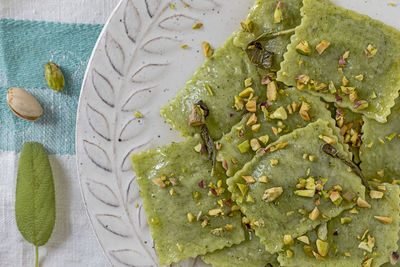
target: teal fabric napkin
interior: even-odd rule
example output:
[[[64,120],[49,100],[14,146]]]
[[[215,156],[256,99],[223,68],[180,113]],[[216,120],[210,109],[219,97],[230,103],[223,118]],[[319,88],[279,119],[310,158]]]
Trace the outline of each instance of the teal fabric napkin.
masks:
[[[103,25],[71,24],[1,19],[0,26],[0,150],[13,151],[20,151],[24,142],[35,141],[42,143],[50,154],[75,154],[75,129],[76,113],[82,80],[91,53]],[[38,99],[44,110],[42,117],[37,122],[28,122],[17,117],[9,110],[6,100],[7,89],[11,87],[20,87],[25,89]],[[44,76],[44,64],[51,61],[60,66],[65,76],[66,85],[63,91],[56,92],[48,88]]]

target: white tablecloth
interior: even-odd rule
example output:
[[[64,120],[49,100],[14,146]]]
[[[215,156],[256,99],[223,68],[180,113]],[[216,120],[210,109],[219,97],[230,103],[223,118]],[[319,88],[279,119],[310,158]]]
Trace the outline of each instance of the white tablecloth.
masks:
[[[40,248],[40,266],[44,267],[71,266],[109,266],[109,262],[104,255],[91,227],[82,201],[75,163],[75,156],[55,156],[49,156],[55,177],[57,216],[55,228],[49,241],[45,246]],[[0,0],[0,18],[7,18],[76,23],[93,23],[104,24],[119,0]],[[0,266],[14,267],[25,266],[34,266],[34,247],[25,241],[17,229],[14,216],[15,182],[19,155],[13,152],[0,151]]]

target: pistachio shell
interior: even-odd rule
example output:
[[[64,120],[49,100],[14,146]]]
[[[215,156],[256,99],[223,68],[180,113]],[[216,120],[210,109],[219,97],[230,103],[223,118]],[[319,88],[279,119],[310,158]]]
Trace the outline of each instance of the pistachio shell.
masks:
[[[45,76],[48,86],[52,89],[58,92],[62,90],[64,88],[65,82],[63,74],[60,68],[55,63],[49,62],[45,64]]]
[[[14,114],[19,117],[25,120],[32,121],[36,121],[43,114],[43,110],[39,102],[33,96],[23,89],[17,87],[13,87],[8,90],[7,97],[7,102],[9,107]]]

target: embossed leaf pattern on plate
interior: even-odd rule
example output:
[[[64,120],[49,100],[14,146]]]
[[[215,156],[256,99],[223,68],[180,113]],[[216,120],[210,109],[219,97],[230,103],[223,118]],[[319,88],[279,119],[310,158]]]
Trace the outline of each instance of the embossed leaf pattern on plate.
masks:
[[[77,163],[83,196],[92,225],[100,243],[113,266],[158,266],[157,258],[135,176],[131,168],[130,155],[142,151],[175,141],[179,141],[180,137],[159,117],[159,111],[193,73],[203,60],[201,53],[201,42],[208,35],[203,29],[193,31],[192,26],[199,22],[210,25],[216,32],[224,31],[226,35],[214,34],[220,45],[236,27],[218,24],[220,12],[227,11],[221,17],[233,16],[231,10],[238,10],[243,3],[218,0],[177,0],[173,1],[153,0],[122,0],[114,12],[104,29],[95,48],[86,73],[79,104],[77,124]],[[207,266],[199,259],[190,259],[171,266],[191,267],[196,266]],[[134,117],[137,110],[143,114],[142,118]],[[248,10],[238,13],[244,15]],[[187,49],[180,48],[185,44]]]

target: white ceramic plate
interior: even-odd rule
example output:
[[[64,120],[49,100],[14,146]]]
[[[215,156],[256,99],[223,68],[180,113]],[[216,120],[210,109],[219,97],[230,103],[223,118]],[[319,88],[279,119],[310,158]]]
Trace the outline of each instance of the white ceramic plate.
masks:
[[[203,60],[201,41],[209,41],[214,48],[220,46],[240,24],[254,0],[179,0],[170,2],[165,0],[122,0],[113,13],[103,30],[96,45],[89,63],[83,84],[78,111],[76,142],[77,162],[83,197],[95,233],[107,257],[114,266],[158,266],[156,256],[134,173],[131,169],[130,154],[182,139],[159,117],[159,109],[167,103],[185,83]],[[367,0],[334,0],[335,3],[368,15],[400,29],[400,1]],[[175,266],[202,266],[201,259],[185,261]],[[192,26],[198,22],[204,23],[204,28],[193,31]],[[137,110],[143,114],[144,118],[136,118],[133,113]],[[188,45],[188,49],[182,50],[181,45]],[[398,6],[389,5],[390,1]]]

